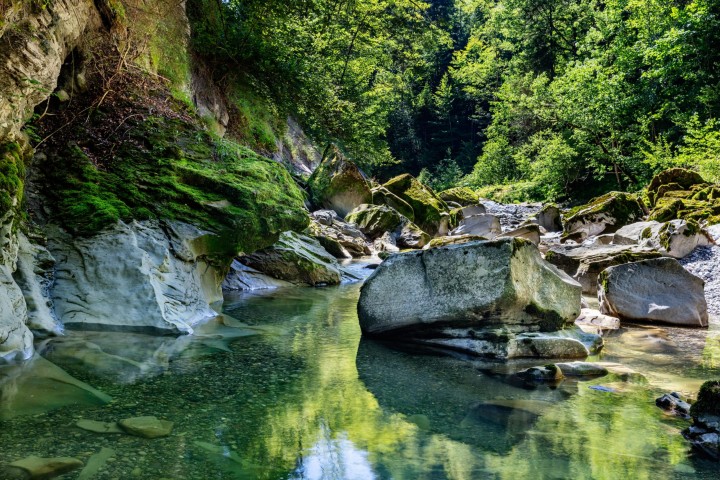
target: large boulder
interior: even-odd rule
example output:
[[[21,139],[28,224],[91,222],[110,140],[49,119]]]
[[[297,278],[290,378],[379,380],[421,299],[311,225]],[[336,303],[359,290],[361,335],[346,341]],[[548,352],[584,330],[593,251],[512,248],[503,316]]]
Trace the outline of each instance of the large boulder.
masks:
[[[561,212],[558,206],[554,204],[545,204],[536,215],[537,223],[548,232],[558,232],[563,230]]]
[[[571,325],[580,313],[581,288],[577,283],[542,259],[537,247],[525,240],[515,238],[495,241],[482,241],[393,255],[370,276],[362,287],[358,308],[361,329],[365,334],[386,336],[426,344],[430,339],[453,340],[446,345],[476,354],[502,357],[531,355],[533,349],[522,347],[527,344],[572,343],[563,347],[565,351],[587,355],[588,349],[573,342],[583,343],[576,339],[550,340],[559,336],[542,333],[555,332]],[[559,350],[548,347],[547,352]],[[524,334],[529,340],[519,339]]]
[[[340,219],[336,212],[329,210],[323,210],[312,213],[311,223],[308,229],[308,234],[318,240],[323,247],[331,254],[337,258],[346,258],[351,257],[356,258],[372,254],[368,245],[369,239],[353,224]]]
[[[402,223],[403,217],[395,210],[390,207],[383,205],[374,205],[362,204],[350,212],[346,217],[347,221],[354,224],[366,235],[373,240],[386,232],[392,232]]]
[[[596,294],[597,288],[597,280],[600,273],[608,267],[646,259],[657,258],[663,256],[658,252],[645,249],[641,249],[631,245],[553,245],[545,254],[546,260],[564,271],[581,284],[584,293]]]
[[[32,357],[33,351],[33,337],[25,322],[27,315],[27,308],[22,292],[13,278],[11,269],[5,265],[0,265],[0,362],[7,361],[26,360]]]
[[[536,245],[540,244],[541,237],[541,233],[539,225],[532,223],[528,223],[528,224],[507,232],[503,233],[499,238],[511,237],[522,238],[530,241]]]
[[[393,234],[397,246],[401,248],[414,249],[418,249],[423,248],[430,242],[432,237],[407,219],[403,218],[399,231],[397,231]]]
[[[386,189],[409,204],[412,208],[414,213],[414,223],[418,225],[422,230],[433,236],[440,230],[443,213],[450,210],[443,200],[438,197],[430,188],[424,185],[409,174],[403,174],[392,179],[384,185]]]
[[[399,213],[407,218],[411,221],[415,221],[415,214],[412,206],[404,200],[391,192],[386,188],[382,186],[372,188],[372,203],[375,205],[385,205],[396,210]]]
[[[645,208],[641,200],[636,195],[620,192],[612,192],[594,199],[589,203],[571,210],[566,217],[564,224],[563,238],[574,240],[585,240],[586,238],[606,233],[612,233],[624,226],[641,220],[645,213]]]
[[[493,238],[499,235],[502,230],[501,224],[499,218],[490,214],[481,214],[479,215],[466,216],[460,221],[459,226],[450,232],[452,236],[467,235],[482,236],[488,238]]]
[[[320,164],[308,181],[312,200],[317,206],[333,210],[343,217],[353,209],[360,205],[372,202],[372,194],[369,186],[363,174],[355,164],[344,157],[337,147],[332,147],[325,156]]]
[[[335,285],[341,283],[342,273],[336,259],[330,254],[313,238],[293,232],[284,232],[277,243],[271,247],[239,258],[239,262],[274,278],[300,285]]]
[[[444,202],[453,202],[463,206],[477,205],[479,202],[479,195],[474,192],[469,187],[456,187],[442,191],[438,195]]]
[[[679,259],[689,255],[697,246],[707,246],[712,242],[709,234],[701,229],[696,221],[672,220],[664,223],[652,221],[636,223],[623,227],[614,234],[613,243],[621,245],[639,245],[646,248],[651,248],[671,257]]]
[[[192,333],[195,325],[217,315],[209,304],[222,300],[221,284],[223,279],[219,269],[209,262],[216,248],[216,237],[186,224],[166,222],[145,221],[128,224],[120,222],[114,227],[88,238],[73,237],[55,228],[49,229],[48,247],[56,261],[56,273],[52,296],[56,314],[65,326],[72,329],[118,329],[169,334]]]
[[[704,281],[688,272],[673,258],[657,258],[611,267],[602,272],[598,279],[598,294],[601,312],[625,320],[641,322],[661,323],[693,327],[707,327],[708,323],[707,305],[704,294]]]
[[[687,191],[696,185],[706,185],[704,179],[695,171],[679,168],[673,168],[664,171],[656,175],[651,181],[647,189],[648,196],[651,206],[655,206],[660,198],[663,198],[668,192],[675,191]]]

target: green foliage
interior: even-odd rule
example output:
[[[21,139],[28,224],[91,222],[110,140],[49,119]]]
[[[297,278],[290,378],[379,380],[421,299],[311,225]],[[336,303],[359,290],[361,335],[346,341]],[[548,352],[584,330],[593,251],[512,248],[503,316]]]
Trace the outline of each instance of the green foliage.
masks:
[[[446,190],[451,188],[459,184],[465,176],[458,164],[453,159],[445,159],[438,164],[433,168],[432,172],[426,168],[423,168],[418,176],[419,181],[437,191]]]
[[[282,166],[232,142],[216,138],[184,121],[158,117],[151,117],[134,125],[127,135],[127,140],[118,146],[115,157],[108,168],[97,168],[77,145],[72,145],[51,160],[54,164],[45,169],[47,184],[56,186],[48,194],[55,199],[58,219],[76,234],[90,235],[120,220],[158,218],[185,221],[218,234],[223,242],[222,251],[230,255],[242,251],[253,251],[272,244],[281,232],[287,230],[300,230],[308,224],[303,205],[304,197]]]
[[[720,416],[720,383],[719,379],[714,381],[708,381],[703,384],[698,394],[697,400],[691,407],[690,414],[695,418],[702,415],[707,415]]]
[[[16,205],[20,205],[23,195],[25,172],[25,167],[22,150],[17,143],[7,143],[5,144],[0,144],[0,219],[4,216]]]

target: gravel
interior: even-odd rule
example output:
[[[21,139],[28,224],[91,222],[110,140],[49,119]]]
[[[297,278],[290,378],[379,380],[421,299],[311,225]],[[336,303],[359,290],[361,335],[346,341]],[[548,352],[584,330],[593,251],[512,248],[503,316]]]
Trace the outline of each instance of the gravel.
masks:
[[[705,295],[708,305],[708,312],[715,315],[720,315],[720,246],[712,245],[714,246],[700,247],[696,248],[691,254],[679,261],[688,271],[701,278],[706,281],[705,290]]]

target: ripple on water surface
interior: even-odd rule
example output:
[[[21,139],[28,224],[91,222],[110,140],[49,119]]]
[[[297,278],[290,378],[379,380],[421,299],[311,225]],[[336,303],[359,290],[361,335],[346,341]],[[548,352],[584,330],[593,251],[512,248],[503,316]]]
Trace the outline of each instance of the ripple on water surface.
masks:
[[[23,367],[0,367],[0,464],[31,456],[79,458],[92,470],[70,472],[61,478],[142,479],[444,479],[717,478],[717,465],[690,456],[688,446],[678,432],[686,423],[664,415],[653,403],[659,393],[673,389],[692,394],[704,379],[720,376],[720,328],[715,321],[709,332],[655,327],[629,327],[611,336],[601,360],[621,364],[622,368],[605,377],[586,382],[566,380],[556,387],[519,385],[506,374],[529,363],[497,364],[420,354],[361,339],[355,310],[359,285],[322,289],[287,289],[254,294],[238,294],[227,299],[223,315],[199,329],[196,336],[175,338],[112,332],[73,332],[38,347],[42,357]],[[108,422],[147,414],[175,422],[171,436],[152,440],[120,434],[96,434],[75,427],[80,419]]]

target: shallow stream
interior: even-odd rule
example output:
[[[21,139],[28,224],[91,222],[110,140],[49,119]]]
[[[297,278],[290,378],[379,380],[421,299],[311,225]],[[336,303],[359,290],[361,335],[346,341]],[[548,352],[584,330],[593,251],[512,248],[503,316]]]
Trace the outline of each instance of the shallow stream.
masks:
[[[486,479],[627,479],[718,478],[718,464],[693,457],[680,431],[688,422],[665,415],[653,402],[662,393],[674,391],[692,395],[705,379],[720,377],[720,325],[715,321],[709,331],[632,327],[610,336],[601,360],[623,364],[624,371],[589,381],[566,380],[556,387],[519,385],[507,373],[539,362],[496,364],[409,352],[361,339],[356,312],[359,284],[323,289],[289,289],[227,297],[222,316],[199,329],[196,336],[176,338],[112,332],[73,332],[38,346],[41,355],[22,367],[0,367],[0,465],[31,455],[76,457],[90,466],[59,478],[130,479]],[[175,423],[171,437],[149,440],[122,434],[95,434],[75,427],[78,419],[109,421],[151,414]]]

